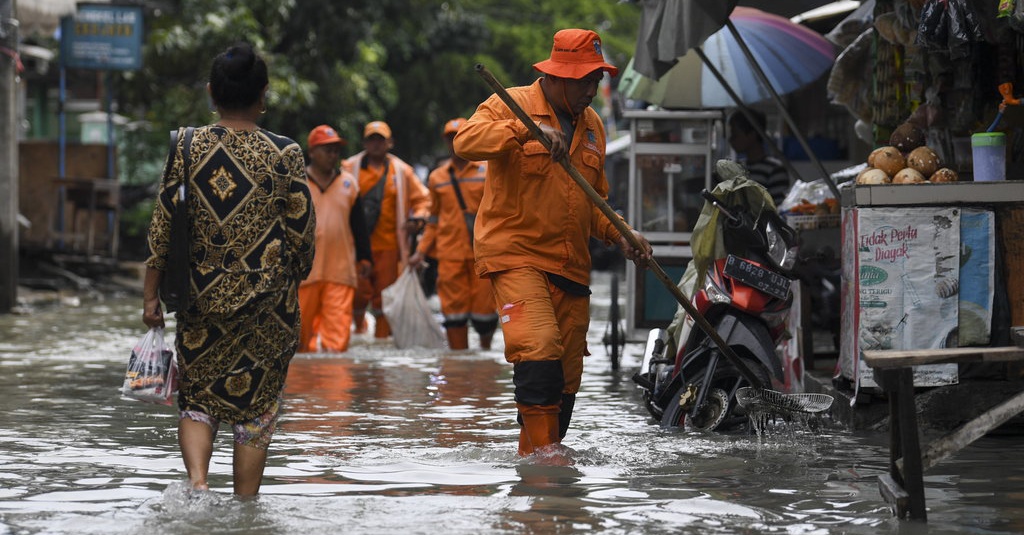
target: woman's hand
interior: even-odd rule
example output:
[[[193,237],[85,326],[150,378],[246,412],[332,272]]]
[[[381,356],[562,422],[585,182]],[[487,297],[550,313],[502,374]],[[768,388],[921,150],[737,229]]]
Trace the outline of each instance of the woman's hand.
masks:
[[[145,325],[151,328],[158,327],[163,328],[165,325],[162,307],[158,298],[145,298],[143,305],[143,321]]]
[[[151,328],[156,327],[164,327],[164,320],[162,307],[158,295],[160,283],[163,276],[163,272],[152,267],[147,266],[144,278],[143,291],[143,320],[144,324]]]

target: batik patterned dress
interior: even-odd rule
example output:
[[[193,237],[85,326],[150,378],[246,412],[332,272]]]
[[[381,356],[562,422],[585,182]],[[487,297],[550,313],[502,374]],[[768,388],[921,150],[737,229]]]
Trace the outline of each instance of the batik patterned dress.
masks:
[[[179,409],[206,413],[219,420],[233,423],[249,420],[263,414],[280,397],[290,361],[297,348],[300,322],[296,288],[309,272],[314,252],[315,217],[306,181],[302,150],[294,141],[261,129],[252,131],[213,126],[196,127],[190,148],[190,178],[187,202],[190,219],[190,261],[191,289],[189,309],[176,313],[176,345],[179,370]],[[183,176],[182,147],[184,136],[179,132],[176,154],[165,172],[150,226],[148,266],[161,270],[166,268],[172,212],[177,208],[175,194]]]

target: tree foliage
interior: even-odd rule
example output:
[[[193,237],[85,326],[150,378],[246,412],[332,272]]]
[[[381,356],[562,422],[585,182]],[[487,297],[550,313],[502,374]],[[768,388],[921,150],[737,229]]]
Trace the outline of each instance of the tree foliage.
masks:
[[[395,152],[410,161],[430,165],[444,152],[439,128],[449,118],[469,115],[490,92],[475,73],[474,64],[483,63],[507,85],[529,84],[537,76],[531,65],[548,56],[554,31],[568,27],[591,28],[601,34],[610,61],[623,67],[634,49],[640,8],[617,0],[446,0],[169,0],[148,12],[143,70],[122,74],[117,90],[122,113],[150,122],[153,146],[166,150],[166,131],[181,124],[206,124],[214,121],[205,88],[212,57],[240,39],[250,42],[266,57],[271,69],[271,89],[263,126],[304,143],[307,132],[319,123],[332,124],[350,143],[348,151],[357,152],[364,123],[383,118],[393,127],[396,143]]]

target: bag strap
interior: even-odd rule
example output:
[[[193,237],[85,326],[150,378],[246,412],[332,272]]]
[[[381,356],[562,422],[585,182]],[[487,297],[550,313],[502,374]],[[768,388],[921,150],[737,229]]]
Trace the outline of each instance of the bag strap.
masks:
[[[190,147],[195,127],[190,126],[185,128],[184,134],[182,154],[183,166],[183,178],[178,190],[179,204],[187,199],[188,185],[190,181],[190,168],[191,164],[190,157]],[[173,159],[173,152],[177,141],[178,135],[178,131],[172,131],[171,135],[172,149],[172,156],[169,157]],[[180,204],[180,206],[187,206],[186,204]]]
[[[191,179],[190,175],[191,167],[190,148],[195,128],[191,126],[185,128],[185,132],[182,152],[183,166],[183,183],[185,186],[187,192],[188,185]]]
[[[463,197],[461,191],[458,181],[455,175],[455,167],[450,165],[449,170],[451,181],[453,187],[459,203],[462,210],[467,216],[463,218],[468,232],[471,247],[473,246],[474,238],[473,239],[474,230],[467,214],[471,213],[467,210],[467,206]],[[475,221],[475,214],[472,215]]]
[[[449,166],[449,170],[451,181],[453,187],[458,200],[460,206],[463,211],[467,211],[467,206],[463,197],[456,175],[455,169],[453,165]]]

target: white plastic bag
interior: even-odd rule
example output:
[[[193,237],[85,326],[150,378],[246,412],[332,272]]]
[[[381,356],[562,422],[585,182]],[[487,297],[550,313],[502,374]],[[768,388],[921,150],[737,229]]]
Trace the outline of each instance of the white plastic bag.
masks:
[[[177,366],[173,352],[166,344],[164,340],[163,328],[153,327],[135,345],[132,349],[121,391],[126,398],[166,405],[173,404],[173,395],[177,388]]]
[[[389,322],[396,347],[401,349],[413,347],[436,348],[444,347],[445,337],[438,323],[434,318],[415,271],[408,267],[395,282],[382,291],[382,306],[384,314]]]

